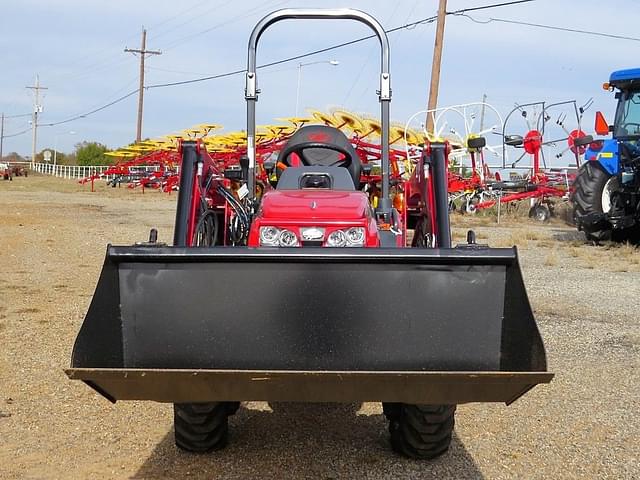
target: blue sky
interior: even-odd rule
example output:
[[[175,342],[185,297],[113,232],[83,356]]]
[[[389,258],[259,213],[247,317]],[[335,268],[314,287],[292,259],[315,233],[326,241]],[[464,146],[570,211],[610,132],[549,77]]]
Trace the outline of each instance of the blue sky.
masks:
[[[214,0],[155,1],[125,0],[94,2],[85,0],[19,1],[3,0],[0,21],[0,48],[3,53],[0,80],[0,110],[9,115],[31,112],[32,93],[24,87],[33,84],[36,72],[46,88],[41,123],[56,122],[107,103],[137,88],[138,59],[122,51],[126,46],[138,49],[142,24],[148,29],[148,48],[162,50],[164,54],[148,59],[146,85],[190,79],[245,68],[247,39],[256,21],[270,10],[287,7],[351,7],[368,11],[387,29],[436,14],[437,0],[358,1]],[[594,112],[600,108],[611,118],[614,107],[613,96],[600,88],[612,70],[636,66],[640,42],[611,39],[496,22],[480,24],[463,17],[448,17],[446,26],[439,106],[479,100],[485,95],[502,113],[508,112],[516,102],[577,100],[580,104],[593,97],[595,102],[584,118],[585,129],[592,130]],[[237,76],[177,87],[146,90],[143,136],[159,136],[205,122],[222,123],[227,131],[244,128],[244,77]],[[358,44],[308,58],[304,62],[338,59],[340,65],[317,64],[303,68],[300,107],[326,108],[337,105],[359,112],[377,113],[378,43],[373,39]],[[591,0],[538,0],[531,3],[472,13],[479,22],[495,17],[636,37],[640,6],[638,0],[599,1]],[[403,121],[426,106],[435,28],[433,23],[390,34],[393,99],[391,110],[393,119]],[[135,95],[106,110],[67,124],[39,129],[38,149],[53,146],[56,136],[59,150],[71,151],[75,142],[82,140],[100,141],[113,148],[129,143],[135,136],[137,99]],[[350,22],[287,21],[270,28],[259,44],[258,63],[264,63],[328,46],[368,34],[366,27]],[[262,70],[259,75],[258,123],[271,123],[274,118],[294,115],[298,61]],[[28,134],[5,139],[4,151],[30,155],[32,135]],[[28,117],[8,119],[4,134],[17,132],[29,127]],[[493,3],[480,0],[449,0],[448,11]]]

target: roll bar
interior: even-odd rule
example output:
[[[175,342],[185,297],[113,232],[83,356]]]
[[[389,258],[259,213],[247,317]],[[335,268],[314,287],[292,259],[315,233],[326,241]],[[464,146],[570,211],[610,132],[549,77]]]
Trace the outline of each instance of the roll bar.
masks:
[[[391,99],[391,81],[389,69],[389,47],[387,35],[379,22],[368,14],[358,10],[346,9],[283,9],[272,12],[258,22],[251,33],[248,46],[248,59],[246,77],[245,97],[247,104],[247,155],[249,160],[248,185],[251,198],[255,200],[255,161],[256,157],[255,134],[256,123],[255,116],[255,106],[260,92],[257,88],[256,62],[257,44],[263,32],[270,26],[278,21],[290,19],[342,19],[359,21],[372,29],[380,41],[381,49],[381,63],[380,86],[378,93],[381,106],[382,190],[382,197],[379,204],[380,213],[388,213],[392,210],[389,195],[389,107]]]

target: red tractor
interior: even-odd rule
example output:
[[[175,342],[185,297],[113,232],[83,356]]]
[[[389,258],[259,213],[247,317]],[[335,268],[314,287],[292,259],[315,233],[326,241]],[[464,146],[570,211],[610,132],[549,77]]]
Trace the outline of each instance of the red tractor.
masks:
[[[9,164],[7,163],[1,163],[0,161],[0,174],[4,180],[13,180],[12,170]]]
[[[228,439],[228,419],[243,401],[347,402],[382,401],[393,449],[412,458],[434,458],[449,449],[457,404],[471,402],[513,402],[539,383],[548,383],[553,375],[547,372],[545,352],[526,294],[515,248],[496,249],[476,244],[470,231],[467,244],[451,248],[447,195],[447,143],[426,144],[410,181],[399,184],[389,170],[389,105],[391,98],[388,39],[381,25],[369,15],[352,9],[326,10],[286,9],[269,14],[258,23],[250,37],[245,96],[248,114],[245,152],[222,169],[200,142],[182,142],[180,182],[173,246],[158,243],[155,230],[148,242],[131,246],[109,246],[95,294],[74,346],[69,378],[81,380],[109,400],[150,400],[174,404],[175,440],[180,449],[201,452],[223,448]],[[382,53],[379,99],[381,104],[381,173],[374,178],[366,162],[338,129],[322,125],[304,125],[282,146],[277,158],[256,156],[255,107],[257,101],[256,52],[259,36],[274,22],[289,19],[354,19],[370,27],[381,41]],[[415,230],[409,246],[408,222]]]

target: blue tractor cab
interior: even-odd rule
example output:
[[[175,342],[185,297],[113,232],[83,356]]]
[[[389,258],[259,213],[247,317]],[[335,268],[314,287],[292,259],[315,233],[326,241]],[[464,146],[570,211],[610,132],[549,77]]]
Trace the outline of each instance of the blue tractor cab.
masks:
[[[609,81],[609,86],[621,89],[626,89],[634,84],[640,88],[640,68],[635,68],[631,69],[627,69],[615,71],[611,73]]]
[[[618,102],[613,126],[608,124],[600,111],[596,113],[596,133],[603,136],[611,134],[610,138],[594,140],[585,153],[585,162],[580,169],[576,178],[571,198],[574,206],[574,218],[579,229],[585,232],[588,239],[596,241],[607,240],[631,241],[640,240],[640,68],[614,71],[603,86],[606,90],[613,91]]]

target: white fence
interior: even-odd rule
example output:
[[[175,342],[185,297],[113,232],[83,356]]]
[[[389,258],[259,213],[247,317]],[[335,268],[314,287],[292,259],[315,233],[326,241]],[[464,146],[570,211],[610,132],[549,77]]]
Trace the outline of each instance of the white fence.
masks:
[[[32,169],[37,172],[67,179],[80,179],[89,177],[97,174],[101,174],[112,166],[91,166],[69,165],[54,165],[47,163],[34,163]],[[156,171],[160,168],[158,166],[140,165],[140,166],[133,167],[138,170],[152,171]],[[116,175],[111,175],[102,178],[109,180],[113,179]]]

